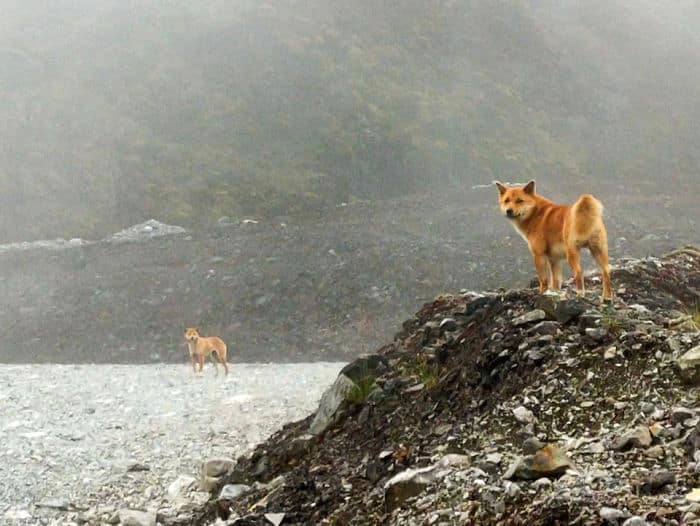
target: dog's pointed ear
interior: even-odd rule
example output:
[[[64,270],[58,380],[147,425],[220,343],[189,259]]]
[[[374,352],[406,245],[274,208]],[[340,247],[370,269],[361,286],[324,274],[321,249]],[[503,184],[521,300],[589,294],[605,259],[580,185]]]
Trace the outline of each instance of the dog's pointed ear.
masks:
[[[507,188],[505,185],[498,181],[494,181],[494,183],[498,189],[499,190],[499,194],[502,195],[506,192]]]
[[[527,194],[531,195],[535,193],[535,181],[531,180],[523,187],[523,191]]]

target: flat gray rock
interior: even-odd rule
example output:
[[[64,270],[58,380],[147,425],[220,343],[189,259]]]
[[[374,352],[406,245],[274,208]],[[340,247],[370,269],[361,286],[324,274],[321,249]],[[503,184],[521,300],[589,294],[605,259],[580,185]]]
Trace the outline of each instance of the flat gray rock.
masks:
[[[327,429],[333,421],[337,411],[345,401],[348,395],[356,385],[352,380],[343,374],[339,374],[332,386],[323,394],[314,418],[309,428],[309,433],[316,435],[321,433]]]
[[[119,520],[121,525],[126,526],[156,526],[157,517],[155,512],[147,512],[129,509],[124,509],[119,511]]]
[[[539,321],[546,319],[546,314],[544,310],[540,309],[535,309],[513,319],[513,324],[518,326]]]

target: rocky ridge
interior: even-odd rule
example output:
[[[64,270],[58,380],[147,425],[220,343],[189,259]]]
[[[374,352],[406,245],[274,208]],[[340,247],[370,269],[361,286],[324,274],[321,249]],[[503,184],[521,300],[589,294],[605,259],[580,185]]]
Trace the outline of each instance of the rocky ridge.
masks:
[[[242,458],[211,485],[211,501],[187,523],[200,525],[225,524],[244,526],[275,524],[484,524],[584,524],[665,525],[700,524],[700,404],[697,399],[700,364],[700,249],[689,246],[662,257],[618,261],[613,273],[616,295],[613,305],[601,305],[590,289],[600,289],[597,276],[587,276],[587,297],[540,295],[533,290],[503,290],[440,295],[406,322],[390,344],[345,366],[314,415],[288,425]]]

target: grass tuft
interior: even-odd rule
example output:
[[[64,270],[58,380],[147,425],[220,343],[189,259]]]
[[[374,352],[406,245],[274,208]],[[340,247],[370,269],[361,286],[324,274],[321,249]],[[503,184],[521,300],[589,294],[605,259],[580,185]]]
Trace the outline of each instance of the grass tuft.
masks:
[[[624,331],[625,326],[622,321],[614,317],[613,313],[603,312],[601,319],[601,324],[608,329],[608,331],[614,335],[617,335]]]
[[[365,371],[357,382],[355,382],[355,386],[346,394],[346,401],[352,404],[363,404],[375,387],[376,377],[372,374],[366,371]]]
[[[429,365],[425,356],[418,356],[415,371],[416,374],[427,390],[433,387],[437,384],[439,377],[439,367],[436,365]]]

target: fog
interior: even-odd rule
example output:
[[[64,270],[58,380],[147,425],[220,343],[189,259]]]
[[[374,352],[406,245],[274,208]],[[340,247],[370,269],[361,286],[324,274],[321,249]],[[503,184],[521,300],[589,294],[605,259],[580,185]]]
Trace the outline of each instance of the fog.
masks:
[[[605,191],[635,185],[643,196],[662,183],[687,185],[698,176],[698,26],[700,10],[693,2],[588,2],[470,1],[329,4],[325,2],[98,2],[3,2],[0,28],[0,108],[3,124],[0,139],[0,242],[58,237],[98,238],[152,217],[187,227],[206,227],[222,216],[270,218],[278,216],[305,218],[354,199],[382,200],[429,191],[460,192],[470,205],[470,186],[501,178],[517,181],[535,177],[561,199],[586,189]]]

